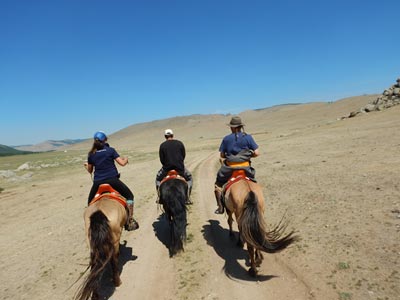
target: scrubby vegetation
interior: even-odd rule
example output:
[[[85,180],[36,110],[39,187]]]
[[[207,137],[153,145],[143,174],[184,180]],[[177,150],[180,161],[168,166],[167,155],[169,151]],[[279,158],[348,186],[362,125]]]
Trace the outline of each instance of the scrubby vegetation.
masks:
[[[30,154],[34,152],[26,151],[21,151],[4,145],[0,145],[0,156],[9,156],[13,155]]]

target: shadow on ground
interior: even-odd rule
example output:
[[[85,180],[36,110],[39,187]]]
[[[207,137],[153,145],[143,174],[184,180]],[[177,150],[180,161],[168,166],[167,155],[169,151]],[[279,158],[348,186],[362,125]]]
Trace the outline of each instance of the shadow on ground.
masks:
[[[100,296],[99,300],[108,300],[113,294],[115,290],[115,287],[112,281],[112,272],[110,264],[108,264],[102,277],[100,284],[99,294]],[[119,268],[120,275],[122,274],[124,265],[129,261],[137,260],[137,256],[133,255],[132,248],[126,246],[127,242],[125,239],[120,245]],[[122,285],[125,283],[123,281]]]
[[[169,250],[170,244],[170,233],[169,224],[166,217],[164,213],[162,213],[157,219],[157,220],[153,222],[152,227],[153,225],[153,230],[158,240]]]
[[[255,278],[250,276],[247,271],[239,262],[239,260],[244,260],[246,266],[249,266],[248,252],[242,248],[237,246],[238,237],[238,233],[235,232],[234,238],[229,235],[229,230],[221,227],[220,222],[216,220],[208,220],[209,225],[204,225],[202,231],[204,239],[206,240],[208,245],[212,246],[217,254],[225,261],[223,268],[223,270],[227,277],[234,280],[257,281],[266,281],[276,277],[278,277],[273,275],[257,275]]]

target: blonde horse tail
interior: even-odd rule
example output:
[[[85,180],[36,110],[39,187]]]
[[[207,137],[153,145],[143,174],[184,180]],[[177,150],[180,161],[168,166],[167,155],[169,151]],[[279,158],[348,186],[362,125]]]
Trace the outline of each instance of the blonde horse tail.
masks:
[[[112,239],[111,230],[107,218],[101,210],[94,212],[90,217],[90,222],[89,235],[91,254],[89,268],[90,268],[90,272],[77,293],[75,299],[80,300],[85,300],[90,299],[94,291],[96,291],[99,287],[102,274],[105,268],[112,257],[114,250]]]
[[[297,240],[297,236],[294,236],[294,232],[292,231],[287,234],[284,233],[287,227],[287,223],[282,220],[270,231],[267,231],[265,221],[263,217],[263,213],[259,211],[257,195],[252,191],[250,191],[247,196],[244,202],[244,209],[241,217],[238,223],[241,237],[243,241],[257,249],[269,253],[279,252]]]

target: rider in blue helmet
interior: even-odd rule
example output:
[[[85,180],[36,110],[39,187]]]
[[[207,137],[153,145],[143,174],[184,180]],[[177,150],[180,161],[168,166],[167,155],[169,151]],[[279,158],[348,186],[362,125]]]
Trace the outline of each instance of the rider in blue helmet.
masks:
[[[105,133],[101,131],[99,131],[95,133],[94,136],[94,140],[99,140],[97,141],[103,142],[107,141],[107,137]]]
[[[118,171],[115,165],[115,161],[121,166],[128,164],[128,157],[121,157],[114,148],[110,147],[107,141],[107,137],[105,133],[101,131],[99,131],[94,134],[94,140],[93,145],[88,154],[88,159],[84,166],[91,175],[94,172],[93,184],[88,197],[88,205],[94,197],[100,185],[106,183],[110,185],[122,195],[127,200],[129,216],[124,228],[128,231],[137,229],[139,225],[133,217],[134,205],[134,196],[131,190],[120,180]]]

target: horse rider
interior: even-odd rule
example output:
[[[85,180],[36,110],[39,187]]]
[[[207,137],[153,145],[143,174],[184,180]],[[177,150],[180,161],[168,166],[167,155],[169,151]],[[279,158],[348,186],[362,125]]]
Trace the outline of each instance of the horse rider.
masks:
[[[251,135],[244,132],[244,124],[239,116],[233,116],[229,124],[228,125],[232,132],[224,137],[219,148],[221,162],[221,166],[216,176],[215,189],[214,191],[218,207],[215,214],[224,214],[224,208],[221,197],[222,195],[223,186],[229,179],[231,177],[234,170],[241,169],[245,171],[247,177],[255,181],[255,169],[251,167],[251,158],[259,156],[259,148]]]
[[[185,148],[184,144],[180,141],[174,138],[174,134],[172,129],[166,129],[164,132],[165,141],[160,144],[159,151],[159,158],[162,165],[156,176],[156,187],[158,192],[162,180],[167,175],[169,171],[173,170],[177,171],[179,175],[183,177],[186,181],[188,185],[188,200],[186,204],[192,204],[190,197],[191,192],[192,188],[192,176],[188,169],[185,166],[184,162],[186,154]]]
[[[128,164],[128,157],[121,157],[114,148],[110,147],[107,141],[107,137],[105,133],[101,131],[99,131],[94,134],[94,141],[91,149],[88,154],[88,160],[84,165],[86,169],[91,175],[94,170],[94,175],[93,184],[88,197],[88,204],[92,201],[98,189],[101,184],[108,184],[122,195],[127,201],[128,213],[129,213],[125,229],[129,231],[138,229],[140,224],[133,218],[134,208],[134,196],[132,192],[119,178],[120,176],[114,162],[116,162],[121,166]]]

